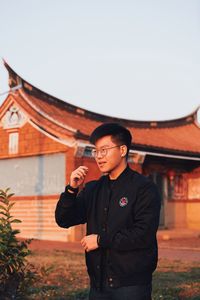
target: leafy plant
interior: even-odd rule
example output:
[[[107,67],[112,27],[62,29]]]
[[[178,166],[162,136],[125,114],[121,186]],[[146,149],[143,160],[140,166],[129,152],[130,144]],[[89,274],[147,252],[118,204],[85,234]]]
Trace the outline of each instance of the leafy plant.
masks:
[[[9,193],[9,189],[4,190],[0,190],[0,299],[17,299],[21,299],[27,288],[31,283],[35,281],[36,277],[36,272],[32,271],[33,267],[28,265],[26,258],[30,253],[28,246],[31,240],[19,241],[16,236],[20,231],[16,229],[13,229],[12,225],[15,223],[20,223],[21,221],[14,218],[11,214],[11,209],[15,203],[10,201],[10,198],[15,194]]]

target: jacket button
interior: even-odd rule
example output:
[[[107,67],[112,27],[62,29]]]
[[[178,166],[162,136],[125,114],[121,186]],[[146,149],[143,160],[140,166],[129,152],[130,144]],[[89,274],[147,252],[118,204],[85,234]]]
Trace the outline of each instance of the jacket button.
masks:
[[[113,278],[111,276],[108,280],[110,281],[108,282],[112,282],[113,280]]]
[[[102,231],[104,231],[105,233],[106,229],[105,226],[104,228],[103,226]]]
[[[111,287],[113,287],[114,286],[112,282],[111,284],[108,285]]]
[[[99,265],[95,266],[98,268],[96,269],[100,269],[100,266]]]
[[[107,212],[108,208],[106,207],[105,206],[104,211]]]

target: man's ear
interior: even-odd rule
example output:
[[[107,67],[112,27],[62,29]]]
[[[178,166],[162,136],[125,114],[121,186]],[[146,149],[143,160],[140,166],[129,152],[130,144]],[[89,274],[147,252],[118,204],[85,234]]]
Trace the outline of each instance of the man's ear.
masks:
[[[125,157],[127,153],[127,146],[125,145],[123,145],[120,147],[121,151],[121,157]]]

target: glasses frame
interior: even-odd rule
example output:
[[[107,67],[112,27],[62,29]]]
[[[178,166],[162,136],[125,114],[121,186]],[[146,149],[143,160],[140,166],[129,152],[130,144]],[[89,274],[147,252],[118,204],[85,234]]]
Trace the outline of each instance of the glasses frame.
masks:
[[[115,145],[117,146],[107,147],[97,150],[98,149],[92,149],[91,152],[92,157],[97,158],[99,153],[101,154],[101,157],[105,157],[107,155],[108,151],[108,150],[122,146],[123,145]]]

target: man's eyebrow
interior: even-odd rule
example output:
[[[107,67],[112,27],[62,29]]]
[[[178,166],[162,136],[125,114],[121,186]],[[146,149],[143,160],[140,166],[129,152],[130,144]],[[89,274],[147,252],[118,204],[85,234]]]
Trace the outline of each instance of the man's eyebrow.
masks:
[[[106,145],[108,144],[104,145],[100,147],[99,148],[99,149],[107,147],[110,147],[110,145]],[[96,148],[97,150],[97,147]]]

